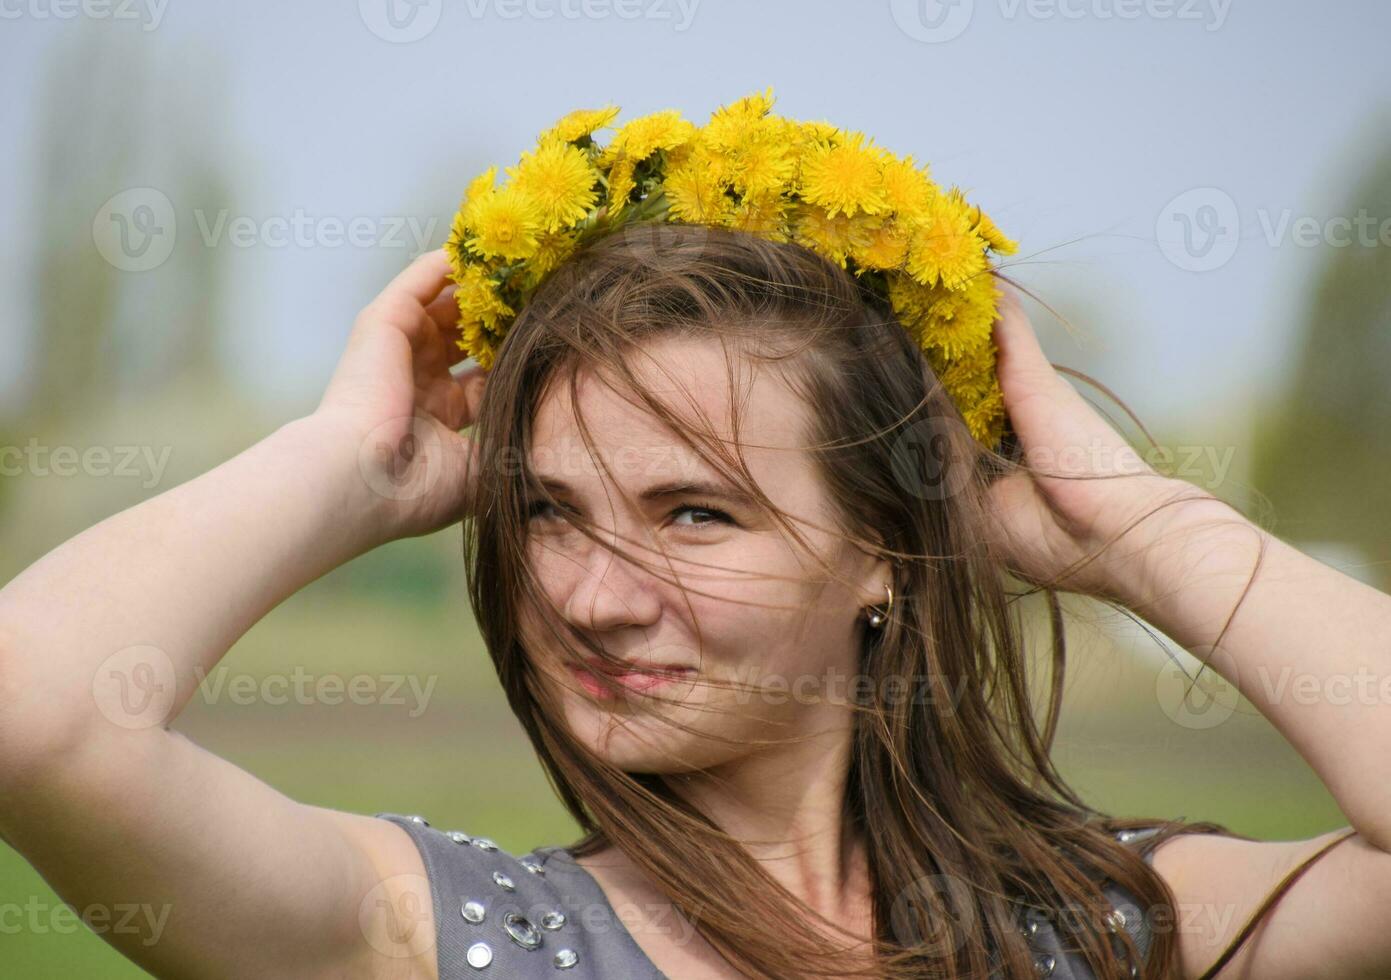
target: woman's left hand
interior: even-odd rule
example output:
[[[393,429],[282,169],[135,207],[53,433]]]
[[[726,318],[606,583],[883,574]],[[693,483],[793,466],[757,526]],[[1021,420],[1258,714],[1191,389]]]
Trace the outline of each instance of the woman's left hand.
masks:
[[[1067,590],[1095,594],[1117,594],[1122,575],[1128,578],[1149,539],[1150,528],[1174,513],[1172,508],[1128,531],[1131,524],[1166,500],[1203,495],[1194,485],[1157,473],[1125,440],[1054,368],[1044,353],[1014,288],[1001,282],[1003,296],[993,331],[998,351],[997,370],[1008,415],[1030,472],[1011,472],[990,487],[992,544],[1014,574],[1034,584],[1049,582]],[[1119,536],[1098,558],[1073,571],[1069,569]]]

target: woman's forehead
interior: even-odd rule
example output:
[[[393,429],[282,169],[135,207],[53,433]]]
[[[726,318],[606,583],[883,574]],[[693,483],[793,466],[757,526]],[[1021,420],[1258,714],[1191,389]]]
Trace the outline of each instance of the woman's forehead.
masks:
[[[679,420],[688,420],[702,431],[708,426],[724,441],[737,438],[746,464],[766,493],[772,485],[805,475],[811,464],[805,451],[805,418],[799,397],[773,372],[751,370],[742,359],[734,359],[734,378],[730,377],[730,360],[718,344],[675,339],[645,346],[644,354],[632,358],[632,368],[641,386]],[[528,457],[529,470],[539,478],[567,484],[600,477],[600,461],[624,484],[642,489],[657,481],[710,481],[722,478],[671,428],[619,382],[611,384],[586,370],[576,376],[577,402],[586,430],[582,434],[567,380],[552,384],[534,413]]]

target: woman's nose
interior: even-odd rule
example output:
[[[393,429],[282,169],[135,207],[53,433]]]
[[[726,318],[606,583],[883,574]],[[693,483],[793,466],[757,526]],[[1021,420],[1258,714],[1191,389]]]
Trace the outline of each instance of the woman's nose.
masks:
[[[567,618],[577,626],[595,630],[609,630],[628,625],[645,626],[654,623],[661,609],[654,586],[658,581],[642,565],[614,553],[610,548],[618,547],[636,554],[639,559],[652,560],[637,543],[612,541],[615,535],[604,534],[605,545],[591,542],[585,555],[574,557],[576,572],[564,608]]]

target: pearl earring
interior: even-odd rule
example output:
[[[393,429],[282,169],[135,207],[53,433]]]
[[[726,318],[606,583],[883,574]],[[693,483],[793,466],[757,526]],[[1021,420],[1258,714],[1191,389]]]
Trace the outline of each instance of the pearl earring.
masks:
[[[888,603],[882,613],[873,607],[869,607],[868,618],[870,626],[877,629],[882,627],[891,613],[893,606],[894,598],[891,584],[884,585],[888,595]]]

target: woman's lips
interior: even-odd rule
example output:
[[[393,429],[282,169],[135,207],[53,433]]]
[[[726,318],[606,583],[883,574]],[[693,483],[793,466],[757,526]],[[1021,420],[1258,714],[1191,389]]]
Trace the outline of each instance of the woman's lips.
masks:
[[[601,682],[599,674],[621,688],[636,691],[643,691],[686,678],[695,673],[694,669],[677,665],[651,665],[640,671],[615,671],[607,665],[584,666],[572,664],[570,669],[582,687],[594,698],[613,698],[618,694]]]

